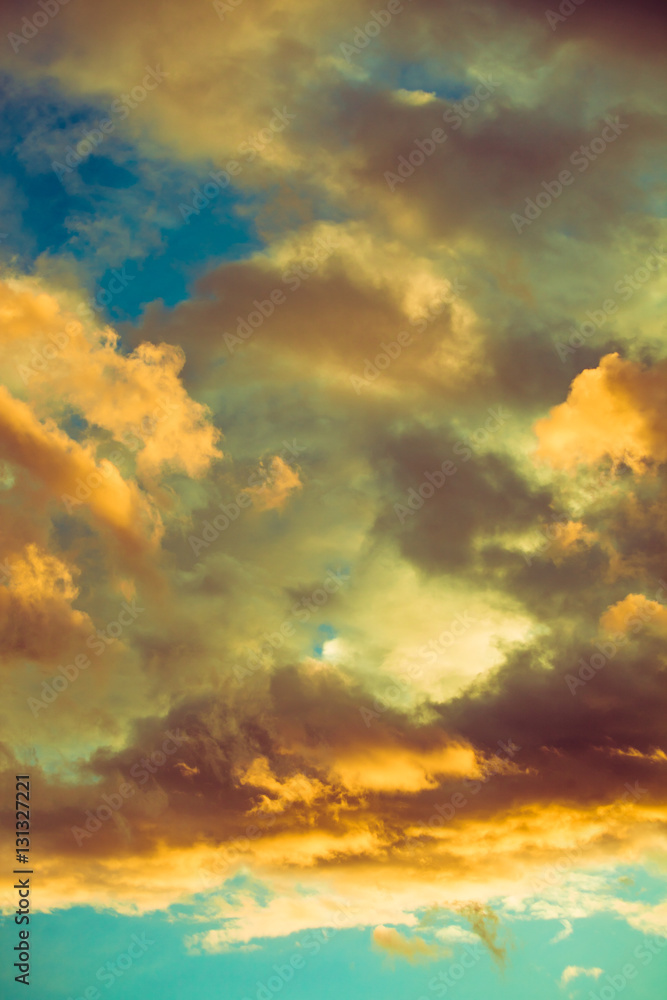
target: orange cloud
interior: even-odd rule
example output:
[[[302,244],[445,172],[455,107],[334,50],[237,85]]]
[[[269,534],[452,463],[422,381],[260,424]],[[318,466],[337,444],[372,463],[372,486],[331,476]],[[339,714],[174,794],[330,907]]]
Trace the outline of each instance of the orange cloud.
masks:
[[[667,434],[664,417],[667,400],[667,362],[662,362],[649,369],[613,353],[602,358],[597,369],[586,369],[574,379],[567,401],[552,409],[549,416],[537,422],[534,428],[540,444],[536,455],[559,468],[571,468],[579,463],[592,464],[608,456],[616,464],[624,462],[640,473],[646,470],[647,463],[667,461]]]
[[[417,792],[424,789],[438,787],[438,776],[479,777],[481,773],[474,750],[470,747],[454,744],[441,748],[421,751],[397,746],[369,746],[355,749],[348,754],[343,754],[337,758],[334,767],[335,773],[350,791],[361,793],[367,790]]]
[[[0,386],[0,454],[24,468],[47,487],[53,496],[61,502],[68,496],[73,503],[82,484],[89,491],[85,503],[98,523],[112,532],[120,546],[128,555],[135,551],[154,547],[162,532],[160,516],[141,494],[135,484],[124,480],[115,465],[107,460],[96,462],[91,449],[72,440],[50,420],[40,422],[27,404],[12,397],[4,386]]]
[[[249,487],[245,490],[252,498],[254,507],[258,510],[282,509],[293,492],[302,488],[302,484],[298,473],[279,456],[275,456],[271,459],[270,468],[263,483]]]
[[[71,607],[79,592],[73,581],[73,570],[58,558],[41,551],[33,544],[29,544],[22,554],[9,556],[6,561],[11,574],[7,586],[0,587],[0,639],[6,657],[20,655],[36,661],[53,661],[78,641],[82,641],[92,631],[92,623],[86,614]]]
[[[600,618],[600,625],[606,632],[626,634],[630,632],[637,634],[645,628],[649,628],[661,635],[667,635],[667,608],[658,602],[647,598],[642,594],[629,594],[623,599],[608,608]]]
[[[422,960],[435,960],[451,953],[436,944],[429,944],[420,936],[407,937],[394,928],[380,925],[373,930],[372,939],[375,944],[392,955],[404,958],[413,963]]]
[[[1,348],[15,395],[27,395],[40,412],[48,413],[55,399],[77,411],[92,427],[104,429],[136,455],[137,473],[148,478],[176,469],[194,477],[201,476],[220,453],[216,445],[221,433],[210,423],[208,408],[189,397],[179,378],[185,362],[184,350],[176,345],[140,343],[130,355],[118,351],[118,336],[111,327],[98,328],[88,310],[42,289],[35,279],[0,279],[0,314],[6,317],[10,335]],[[85,323],[75,317],[83,311]]]

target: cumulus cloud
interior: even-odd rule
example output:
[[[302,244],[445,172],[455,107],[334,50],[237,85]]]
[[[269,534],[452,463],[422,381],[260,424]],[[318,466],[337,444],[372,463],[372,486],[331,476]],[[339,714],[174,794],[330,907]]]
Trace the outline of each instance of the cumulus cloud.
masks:
[[[550,416],[538,422],[535,429],[540,443],[538,455],[561,467],[568,468],[581,461],[592,463],[609,456],[615,464],[623,462],[640,474],[646,471],[650,464],[664,462],[667,457],[667,439],[664,432],[664,402],[667,368],[663,362],[648,368],[614,354],[602,358],[597,368],[583,371],[573,382],[567,401],[552,410]]]
[[[587,968],[578,966],[567,966],[563,971],[559,984],[563,987],[576,978],[582,976],[588,976],[597,979],[602,974],[604,970],[598,967]]]
[[[70,567],[55,556],[42,551],[34,544],[29,544],[23,552],[9,557],[6,563],[10,576],[5,586],[0,587],[0,632],[8,666],[17,655],[39,662],[51,662],[81,643],[92,630],[92,623],[88,615],[71,606],[80,593],[73,580],[79,569]]]

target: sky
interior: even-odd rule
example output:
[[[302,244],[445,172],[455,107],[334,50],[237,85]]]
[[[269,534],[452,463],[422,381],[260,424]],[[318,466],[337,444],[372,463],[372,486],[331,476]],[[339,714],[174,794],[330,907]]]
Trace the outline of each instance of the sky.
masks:
[[[664,221],[665,19],[659,3],[567,0],[551,8],[524,0],[391,0],[387,3],[257,0],[5,3],[0,12],[0,502],[1,789],[4,873],[1,906],[3,996],[23,996],[12,956],[20,947],[15,878],[16,775],[29,775],[29,982],[35,999],[334,1000],[480,1000],[662,1000],[667,972],[667,336],[663,319],[667,250]]]

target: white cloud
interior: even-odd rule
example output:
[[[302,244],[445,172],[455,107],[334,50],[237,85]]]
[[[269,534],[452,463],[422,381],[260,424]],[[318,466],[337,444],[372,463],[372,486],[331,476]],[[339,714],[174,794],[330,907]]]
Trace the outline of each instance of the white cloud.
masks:
[[[573,932],[572,923],[567,919],[561,921],[563,928],[551,939],[549,943],[552,944],[558,943],[570,936]]]
[[[604,970],[598,967],[587,968],[576,966],[567,966],[564,970],[561,977],[560,984],[563,987],[574,978],[581,976],[589,976],[597,979],[602,974]]]

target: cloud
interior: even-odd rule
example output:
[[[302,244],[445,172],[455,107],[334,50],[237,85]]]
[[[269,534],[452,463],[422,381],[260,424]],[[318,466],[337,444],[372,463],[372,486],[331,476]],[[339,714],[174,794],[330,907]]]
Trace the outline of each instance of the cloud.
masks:
[[[616,603],[606,610],[600,620],[600,627],[609,633],[635,634],[644,628],[648,628],[660,635],[664,635],[667,630],[667,608],[657,601],[648,599],[642,594],[628,594],[624,599]]]
[[[33,774],[46,862],[38,905],[82,904],[143,913],[192,900],[194,871],[218,924],[192,943],[211,952],[314,928],[371,927],[386,954],[429,959],[448,941],[482,938],[499,966],[508,956],[501,926],[509,912],[570,921],[594,912],[621,912],[633,926],[657,927],[664,915],[640,905],[623,909],[599,873],[656,857],[667,803],[663,611],[657,592],[666,550],[663,320],[656,309],[663,277],[644,263],[660,235],[650,184],[663,134],[655,5],[585,4],[555,29],[524,0],[467,9],[451,2],[405,6],[399,31],[385,31],[349,62],[339,48],[369,15],[356,4],[241,5],[222,24],[210,4],[201,19],[172,2],[129,3],[110,9],[73,4],[17,52],[5,46],[10,88],[27,92],[12,203],[29,225],[42,186],[56,207],[25,275],[7,271],[0,286],[6,389],[0,392],[0,483],[9,574],[0,588],[0,627],[9,656],[6,718],[8,767],[34,721],[26,703],[89,635],[115,621],[121,597],[142,607],[141,619],[41,715]],[[49,159],[145,77],[147,59],[166,74],[117,128],[113,184],[93,184],[83,167],[55,188]],[[80,305],[82,283],[134,259],[139,320],[108,326]],[[194,557],[188,536],[246,488],[259,515],[238,516]],[[174,309],[158,298],[151,275],[171,249],[188,275]],[[137,786],[122,808],[78,845],[72,835],[125,780]],[[159,745],[167,728],[186,734],[181,749],[139,785],[132,769]],[[571,160],[598,136],[608,117],[628,126],[580,171]],[[180,206],[208,184],[216,171],[220,190],[185,223]],[[233,878],[257,878],[266,894],[223,898]],[[5,32],[15,31],[25,12],[12,0],[0,13]],[[472,929],[419,923],[431,906]],[[532,200],[541,212],[518,234],[510,218]],[[416,156],[436,127],[448,133],[433,155]],[[228,244],[237,223],[253,233],[252,249]],[[226,223],[208,246],[207,213]],[[30,237],[23,235],[7,252],[28,254]],[[472,95],[489,76],[496,82],[482,101]],[[317,603],[332,573],[342,584]],[[573,691],[567,681],[581,670],[590,677]],[[518,750],[509,762],[498,756],[511,739]],[[554,196],[561,170],[575,178]],[[400,162],[403,182],[386,183]]]
[[[260,472],[264,477],[264,482],[256,486],[249,487],[246,492],[251,496],[256,509],[261,510],[282,509],[289,498],[296,491],[302,489],[303,485],[297,472],[293,469],[279,456],[275,456],[271,459],[269,472],[260,467]]]
[[[0,453],[9,460],[24,468],[48,489],[52,497],[63,504],[65,496],[76,506],[83,504],[76,496],[82,485],[87,494],[85,504],[98,524],[112,533],[120,551],[128,561],[133,561],[136,553],[144,553],[156,547],[162,532],[161,520],[155,509],[141,493],[135,484],[124,480],[116,467],[108,460],[96,461],[92,449],[71,439],[50,419],[40,422],[28,404],[12,397],[5,387],[0,387]]]
[[[18,655],[34,661],[51,663],[81,644],[94,627],[88,615],[71,606],[80,593],[74,582],[74,571],[57,557],[42,551],[34,544],[29,544],[23,552],[8,557],[6,564],[10,574],[6,586],[0,587],[0,633],[8,667]]]
[[[598,967],[587,968],[576,966],[567,966],[564,970],[561,976],[560,983],[562,987],[566,986],[570,981],[577,977],[584,976],[588,976],[597,979],[602,974],[604,970]]]
[[[439,940],[451,943],[473,943],[479,940],[478,935],[457,925],[453,924],[448,926],[439,928],[435,931],[435,935]]]
[[[538,422],[534,428],[540,443],[537,455],[558,467],[569,468],[581,461],[592,463],[608,457],[616,464],[625,463],[637,473],[645,473],[653,463],[663,463],[667,458],[667,437],[664,430],[663,414],[665,386],[667,382],[667,364],[660,362],[649,368],[621,358],[617,353],[602,357],[598,368],[584,371],[573,382],[567,401],[552,410],[550,416]]]
[[[109,327],[100,328],[71,292],[55,293],[36,279],[6,277],[0,283],[0,307],[6,317],[8,334],[1,345],[11,389],[0,388],[0,451],[9,462],[22,469],[45,490],[54,511],[91,519],[113,547],[112,562],[119,556],[124,566],[148,580],[157,580],[155,562],[165,530],[164,521],[174,515],[173,496],[163,490],[164,479],[176,471],[198,479],[220,455],[216,444],[221,434],[210,421],[210,410],[190,397],[179,378],[186,357],[181,347],[143,343],[130,353],[121,351],[118,334]],[[21,509],[15,499],[28,485],[19,480],[10,494],[14,508]]]
[[[432,961],[442,957],[448,953],[437,945],[428,943],[422,938],[416,935],[409,937],[401,933],[396,928],[379,925],[373,929],[372,936],[373,943],[383,950],[388,952],[393,956],[403,958],[412,963],[423,961]]]
[[[490,906],[481,904],[477,902],[471,902],[457,906],[457,911],[470,925],[472,931],[478,936],[489,951],[496,964],[501,968],[505,965],[507,958],[507,946],[499,942],[500,923],[498,916]]]
[[[573,927],[571,921],[567,920],[561,921],[563,926],[561,930],[550,940],[549,944],[554,944],[559,943],[569,937],[573,932]]]

